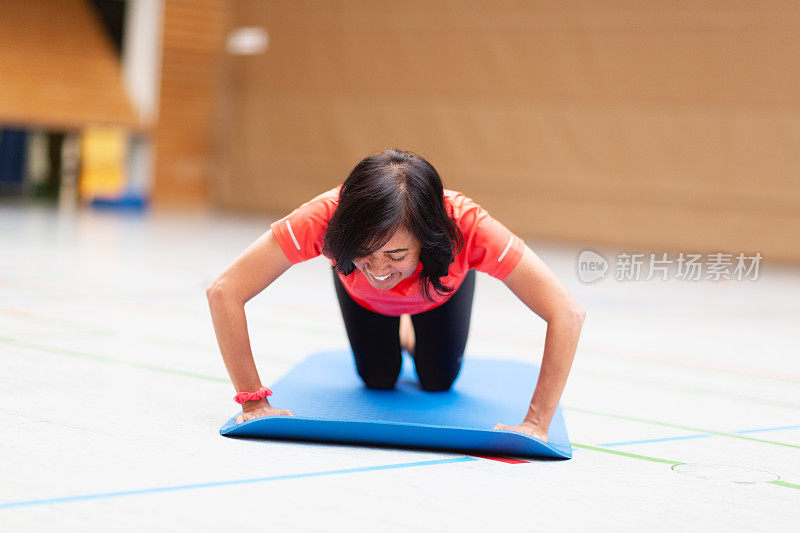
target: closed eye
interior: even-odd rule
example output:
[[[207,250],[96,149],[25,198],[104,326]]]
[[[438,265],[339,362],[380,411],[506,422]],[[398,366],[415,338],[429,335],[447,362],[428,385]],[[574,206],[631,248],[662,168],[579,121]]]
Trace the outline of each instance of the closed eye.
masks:
[[[402,261],[407,256],[402,256],[404,257],[397,259],[393,258],[389,258],[393,261],[396,262]]]

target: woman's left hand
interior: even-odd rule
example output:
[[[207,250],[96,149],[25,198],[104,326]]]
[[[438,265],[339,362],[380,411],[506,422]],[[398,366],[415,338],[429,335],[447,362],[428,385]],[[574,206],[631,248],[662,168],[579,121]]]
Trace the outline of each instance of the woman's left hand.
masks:
[[[536,438],[544,442],[548,442],[547,435],[547,431],[536,425],[531,423],[523,422],[521,425],[511,426],[500,423],[497,424],[491,429],[496,430],[504,430],[520,432]]]

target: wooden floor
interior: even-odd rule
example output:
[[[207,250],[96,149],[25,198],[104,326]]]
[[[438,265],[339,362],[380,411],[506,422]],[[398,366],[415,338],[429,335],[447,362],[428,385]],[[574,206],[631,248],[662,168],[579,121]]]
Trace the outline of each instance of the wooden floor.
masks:
[[[609,278],[586,286],[575,275],[579,246],[528,242],[588,309],[574,368],[562,401],[575,452],[573,460],[507,462],[454,453],[345,445],[233,440],[219,436],[218,427],[236,411],[229,382],[216,345],[204,290],[217,274],[266,229],[272,219],[193,212],[159,212],[141,215],[83,211],[61,214],[47,207],[2,205],[0,212],[0,531],[220,531],[235,528],[270,531],[458,531],[711,530],[772,531],[796,530],[800,516],[800,269],[763,263],[759,281],[678,281],[624,282]],[[311,352],[348,346],[326,261],[320,258],[295,266],[246,307],[251,338],[263,382],[269,385]],[[479,274],[468,355],[540,360],[546,325],[495,279]],[[619,250],[598,250],[613,259]]]

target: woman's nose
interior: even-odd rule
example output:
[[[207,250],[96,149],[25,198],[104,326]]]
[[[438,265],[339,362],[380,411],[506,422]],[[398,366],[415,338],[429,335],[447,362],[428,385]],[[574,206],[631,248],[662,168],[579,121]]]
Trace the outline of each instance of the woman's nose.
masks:
[[[388,261],[382,258],[378,257],[374,257],[370,256],[366,261],[366,265],[371,271],[377,275],[382,275],[382,270],[388,270]]]

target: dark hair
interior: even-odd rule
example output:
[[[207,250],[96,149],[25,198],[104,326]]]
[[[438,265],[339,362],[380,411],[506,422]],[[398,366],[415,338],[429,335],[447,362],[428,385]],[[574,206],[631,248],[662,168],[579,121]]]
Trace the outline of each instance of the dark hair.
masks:
[[[348,276],[356,269],[352,259],[370,255],[386,244],[400,227],[405,227],[421,244],[420,260],[423,266],[419,282],[420,292],[430,301],[434,301],[430,292],[431,287],[440,295],[454,291],[439,280],[448,274],[450,264],[463,247],[463,235],[456,223],[448,215],[444,203],[442,182],[435,168],[422,157],[410,152],[393,149],[387,149],[362,159],[352,170],[340,190],[338,206],[325,232],[322,254],[336,261],[336,271]]]

